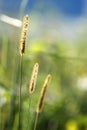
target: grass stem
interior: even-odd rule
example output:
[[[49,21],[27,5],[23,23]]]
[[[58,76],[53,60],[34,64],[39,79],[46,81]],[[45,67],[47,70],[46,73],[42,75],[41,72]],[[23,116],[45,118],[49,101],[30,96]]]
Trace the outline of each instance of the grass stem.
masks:
[[[28,112],[27,116],[28,114],[27,123],[27,129],[25,130],[28,130],[28,128],[30,125],[30,112],[31,100],[31,96],[33,95],[29,94],[28,97],[28,103],[29,101],[28,106]]]
[[[21,55],[20,60],[20,80],[19,93],[19,130],[21,130],[22,126],[20,125],[22,125],[21,120],[22,122],[21,118],[22,118],[21,114],[22,108],[21,100],[22,96],[21,98],[22,95],[21,94],[22,82],[22,65],[23,59],[23,55]]]
[[[39,113],[37,112],[36,112],[34,125],[34,129],[32,130],[36,130],[36,129],[38,118]]]

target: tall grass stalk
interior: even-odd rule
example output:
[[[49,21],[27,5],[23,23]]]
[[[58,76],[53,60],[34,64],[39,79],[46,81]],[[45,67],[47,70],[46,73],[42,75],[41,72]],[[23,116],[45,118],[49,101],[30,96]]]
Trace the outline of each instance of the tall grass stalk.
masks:
[[[36,129],[38,118],[39,113],[41,112],[44,104],[45,97],[47,90],[47,88],[51,79],[51,75],[49,73],[46,78],[42,87],[39,99],[36,110],[35,120],[34,125],[34,129],[32,130],[36,130]]]
[[[39,113],[37,112],[36,112],[34,125],[34,129],[32,130],[36,130],[36,129],[38,118]]]
[[[22,122],[21,124],[22,119],[21,121],[22,117],[21,113],[22,111],[22,107],[21,100],[22,96],[21,98],[22,94],[21,93],[22,81],[22,65],[23,59],[23,55],[21,55],[20,60],[20,81],[19,94],[19,128],[17,129],[21,130],[21,126]]]
[[[30,123],[30,109],[32,97],[32,95],[34,92],[36,87],[37,77],[39,68],[39,64],[37,63],[35,63],[33,68],[30,81],[29,86],[29,111],[28,116],[29,114],[28,122],[28,126]]]
[[[2,130],[2,107],[0,105],[0,130]]]
[[[20,49],[19,47],[20,55],[20,80],[19,93],[19,124],[18,129],[21,130],[22,128],[22,114],[21,116],[22,112],[22,96],[21,92],[22,84],[22,65],[23,59],[23,55],[25,52],[25,46],[27,38],[28,32],[29,18],[28,14],[27,16],[26,14],[23,19],[22,29],[20,39]]]

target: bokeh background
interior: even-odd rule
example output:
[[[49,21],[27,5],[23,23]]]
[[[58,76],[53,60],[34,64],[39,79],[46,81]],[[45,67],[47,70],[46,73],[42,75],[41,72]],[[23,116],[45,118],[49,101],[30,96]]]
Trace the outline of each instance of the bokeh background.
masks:
[[[22,73],[22,126],[22,130],[33,129],[34,120],[35,116],[35,111],[37,103],[41,88],[45,78],[48,73],[52,74],[52,80],[49,87],[47,91],[46,98],[43,110],[40,114],[38,120],[37,126],[37,130],[87,130],[87,0],[34,0],[0,0],[0,130],[18,130],[18,126],[19,96],[20,72],[19,61],[20,56],[19,51],[19,44],[21,28],[23,16],[26,14],[30,15],[29,32],[26,48],[26,52],[23,58]],[[36,90],[32,97],[31,105],[30,110],[30,116],[29,113],[29,96],[28,87],[33,66],[37,61],[40,67],[37,81]]]

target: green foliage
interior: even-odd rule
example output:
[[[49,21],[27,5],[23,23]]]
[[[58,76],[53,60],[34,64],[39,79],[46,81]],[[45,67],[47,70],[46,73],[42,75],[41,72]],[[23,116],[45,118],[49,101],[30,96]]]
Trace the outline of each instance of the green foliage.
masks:
[[[44,41],[45,40],[41,39],[39,40],[32,40],[31,42],[28,46],[26,50],[26,53],[23,58],[23,69],[22,73],[23,79],[22,93],[23,111],[23,115],[22,119],[23,123],[23,130],[27,129],[26,128],[25,123],[27,126],[26,121],[28,117],[29,108],[28,91],[28,85],[29,83],[32,70],[32,66],[33,66],[35,62],[38,62],[40,66],[37,84],[35,93],[34,94],[32,99],[31,110],[30,109],[31,115],[31,121],[30,119],[31,126],[28,126],[28,128],[32,128],[33,123],[34,119],[34,114],[40,90],[41,90],[41,85],[43,84],[43,80],[47,74],[47,73],[51,73],[52,77],[52,82],[50,86],[49,87],[45,104],[43,112],[39,115],[39,120],[37,125],[37,129],[40,130],[62,130],[66,129],[67,124],[70,125],[72,120],[76,122],[73,124],[77,125],[78,129],[79,130],[84,127],[84,129],[83,130],[87,129],[87,100],[86,90],[80,89],[80,86],[77,85],[78,81],[78,79],[82,77],[83,76],[87,77],[87,59],[86,52],[87,54],[86,41],[87,43],[86,39],[83,45],[83,42],[78,41],[78,44],[74,44],[72,45],[68,44],[63,41],[57,41],[53,43],[44,42]],[[12,124],[13,129],[14,130],[16,130],[18,125],[17,123],[18,117],[18,98],[19,76],[19,53],[16,49],[15,43],[13,40],[14,44],[14,50],[13,47],[13,43],[7,38],[5,38],[1,41],[3,41],[2,46],[3,46],[1,51],[2,53],[2,59],[0,63],[0,88],[4,89],[5,93],[0,99],[5,97],[6,101],[0,108],[2,110],[3,118],[2,126],[4,129],[4,126],[8,124],[9,127],[8,120],[13,120],[13,126]],[[1,92],[0,90],[0,94],[1,96]],[[11,129],[12,130],[10,126],[9,128]],[[77,129],[72,129],[75,130]]]

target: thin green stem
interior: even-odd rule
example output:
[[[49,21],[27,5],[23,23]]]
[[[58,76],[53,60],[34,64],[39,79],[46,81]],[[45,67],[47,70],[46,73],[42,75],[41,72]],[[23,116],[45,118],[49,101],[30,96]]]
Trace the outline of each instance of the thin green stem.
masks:
[[[36,130],[36,129],[38,118],[39,113],[37,112],[36,112],[34,125],[34,129],[32,130]]]
[[[21,124],[22,126],[21,119],[21,108],[22,110],[21,106],[22,108],[21,101],[22,96],[21,98],[22,95],[21,94],[22,82],[22,67],[23,55],[20,57],[20,80],[19,93],[19,128],[17,129],[21,130]]]
[[[28,126],[30,126],[30,112],[31,100],[31,95],[30,93],[28,99],[29,104],[28,108],[29,106],[28,111],[29,109],[28,113],[28,117],[27,120],[28,118],[27,122],[28,121],[27,125],[27,129],[25,130],[28,130]]]
[[[0,129],[2,130],[2,129],[1,126],[2,128],[1,123],[1,115],[0,117]],[[0,109],[0,116],[1,114],[1,107]]]

